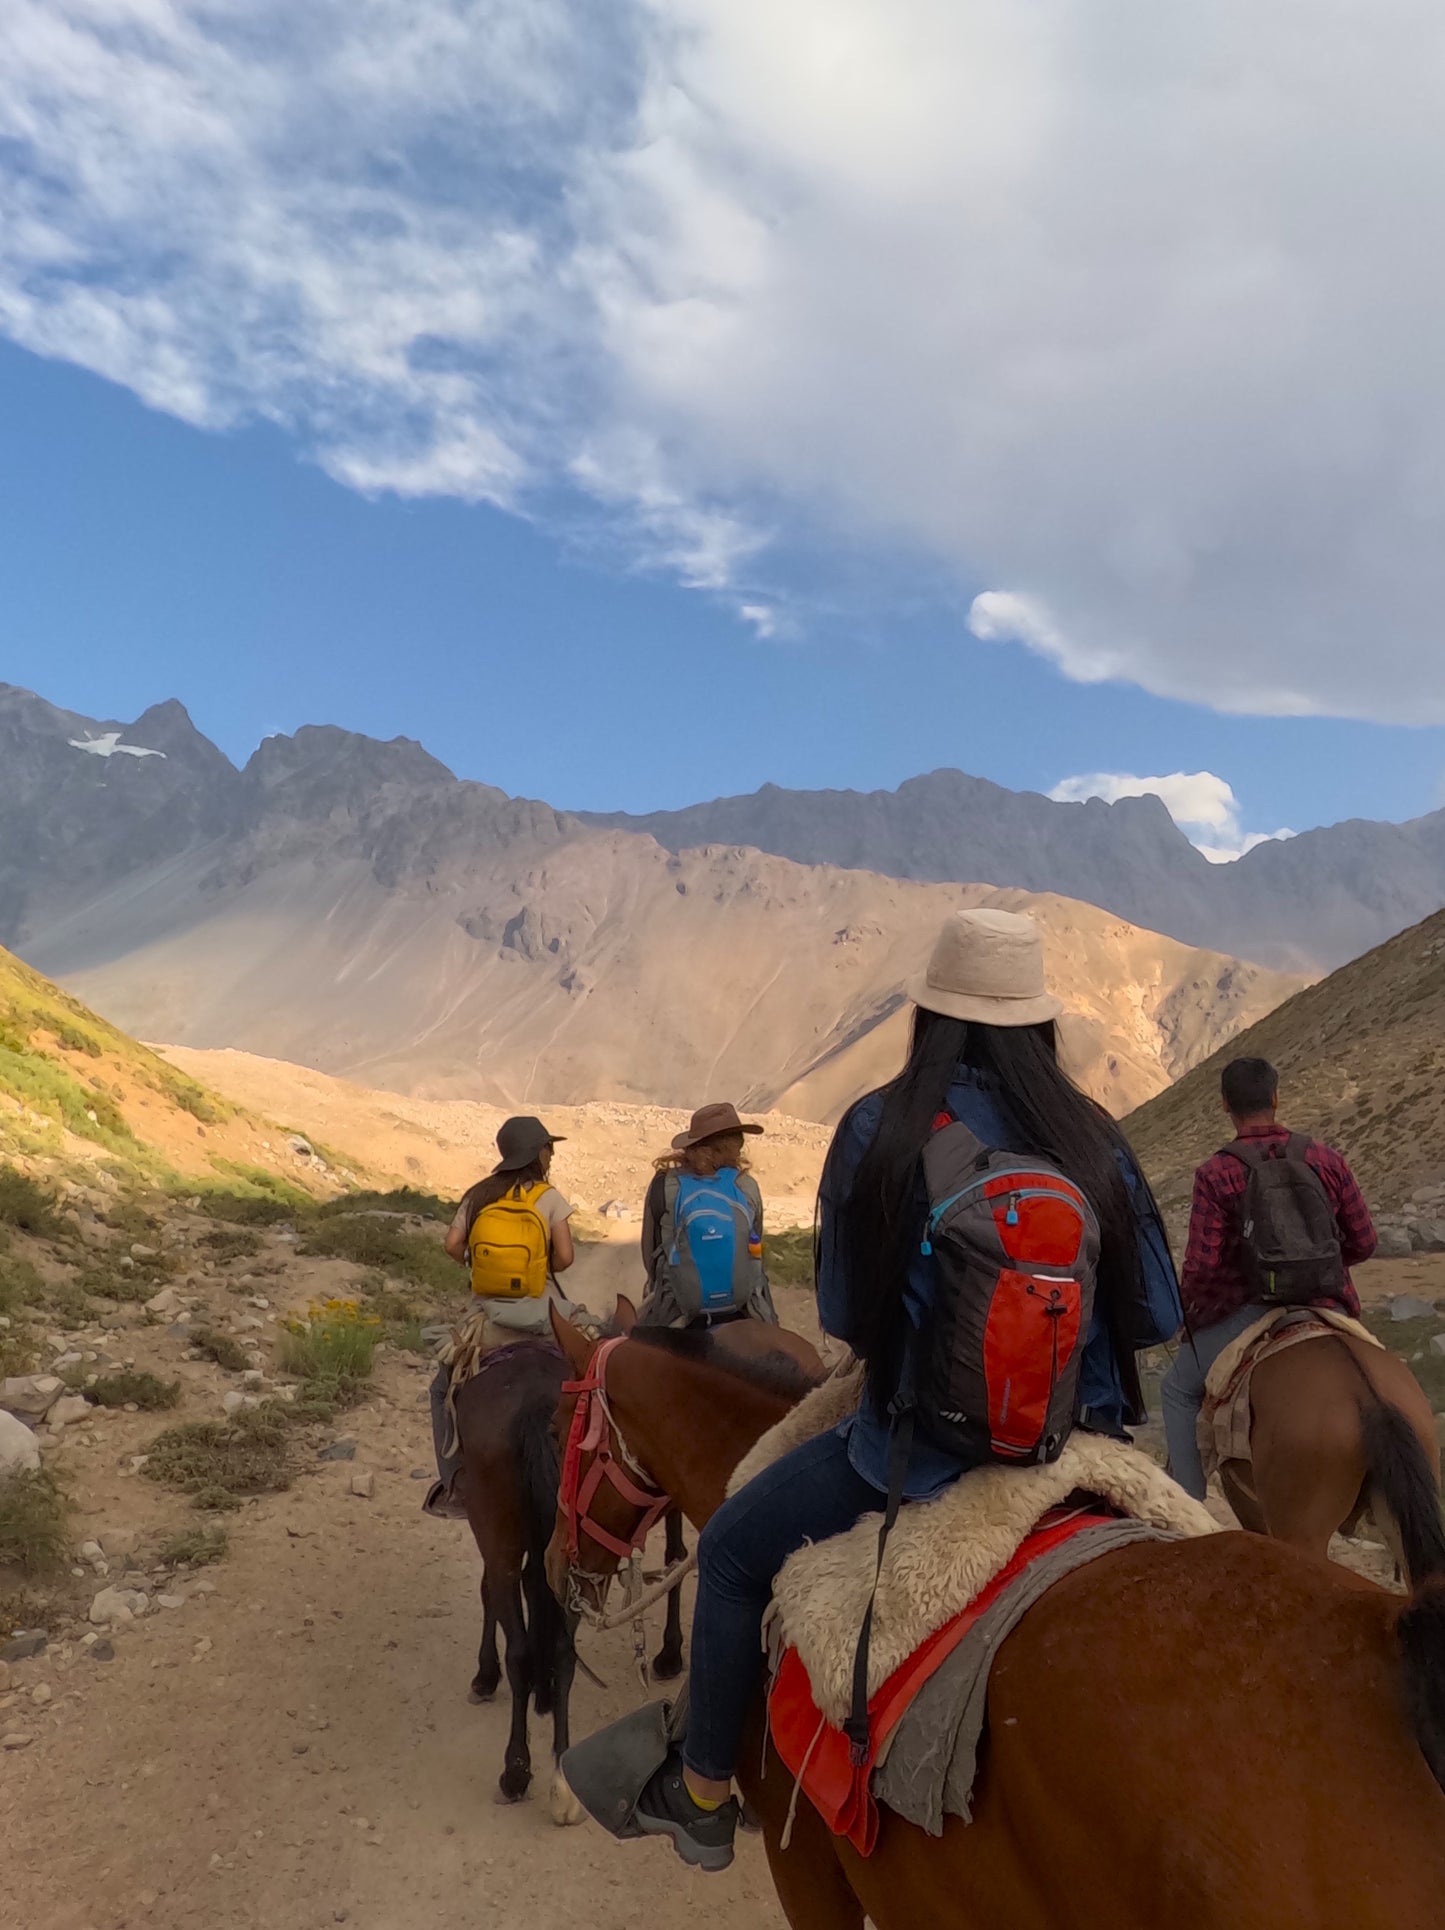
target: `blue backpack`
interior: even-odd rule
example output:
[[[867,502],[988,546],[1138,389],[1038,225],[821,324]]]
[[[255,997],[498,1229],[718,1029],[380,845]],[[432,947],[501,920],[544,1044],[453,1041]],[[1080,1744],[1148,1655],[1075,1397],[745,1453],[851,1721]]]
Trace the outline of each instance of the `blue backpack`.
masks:
[[[670,1172],[665,1181],[659,1272],[681,1312],[690,1319],[744,1311],[763,1286],[762,1201],[755,1182],[729,1167],[709,1177]]]

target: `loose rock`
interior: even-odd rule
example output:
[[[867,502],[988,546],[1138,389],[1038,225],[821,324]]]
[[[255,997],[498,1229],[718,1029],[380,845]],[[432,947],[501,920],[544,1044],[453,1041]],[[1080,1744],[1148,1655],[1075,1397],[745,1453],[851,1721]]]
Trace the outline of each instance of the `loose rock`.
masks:
[[[1404,1294],[1393,1297],[1386,1305],[1391,1321],[1400,1322],[1434,1317],[1436,1310],[1433,1304],[1417,1295]]]
[[[147,1596],[139,1590],[110,1587],[100,1592],[93,1600],[89,1612],[89,1620],[94,1624],[104,1626],[125,1626],[137,1616],[144,1614],[149,1604]]]
[[[37,1470],[40,1466],[40,1445],[30,1428],[12,1413],[0,1409],[0,1478]]]
[[[84,1419],[93,1413],[92,1404],[79,1394],[70,1394],[58,1399],[50,1409],[47,1418],[48,1425],[52,1428],[62,1428]]]
[[[9,1664],[26,1660],[42,1653],[47,1646],[49,1636],[42,1630],[22,1631],[0,1646],[0,1662]]]
[[[0,1739],[0,1749],[7,1751],[15,1751],[27,1747],[33,1739],[29,1734],[20,1732],[9,1732]]]
[[[374,1493],[375,1479],[370,1471],[357,1471],[351,1476],[350,1491],[352,1495],[362,1498],[371,1498]]]
[[[64,1382],[57,1376],[47,1374],[9,1377],[0,1382],[0,1408],[23,1420],[35,1422],[43,1418],[64,1392]]]

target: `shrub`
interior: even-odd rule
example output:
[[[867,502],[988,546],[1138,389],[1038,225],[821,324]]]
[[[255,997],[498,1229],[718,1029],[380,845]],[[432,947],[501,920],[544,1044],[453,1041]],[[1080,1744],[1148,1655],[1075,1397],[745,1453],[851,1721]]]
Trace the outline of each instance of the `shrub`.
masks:
[[[372,1372],[375,1353],[383,1335],[379,1316],[349,1300],[333,1299],[309,1309],[305,1320],[288,1320],[280,1354],[280,1365],[318,1391],[320,1398],[344,1401]]]
[[[298,1209],[294,1203],[268,1194],[223,1190],[205,1193],[201,1198],[201,1210],[211,1217],[237,1226],[278,1224],[295,1218]]]
[[[0,1313],[13,1314],[21,1308],[35,1306],[46,1297],[47,1292],[44,1281],[36,1268],[29,1262],[7,1254],[0,1256]]]
[[[199,1244],[209,1253],[221,1261],[253,1257],[262,1250],[263,1243],[258,1235],[238,1226],[223,1226],[202,1235]]]
[[[67,1525],[70,1502],[50,1472],[43,1470],[23,1471],[0,1480],[0,1566],[12,1566],[25,1575],[38,1575],[61,1566],[69,1552]]]
[[[449,1224],[456,1207],[432,1192],[407,1186],[403,1186],[386,1191],[362,1190],[343,1195],[323,1203],[315,1211],[321,1217],[369,1212],[411,1215]]]
[[[227,1422],[190,1422],[165,1430],[151,1445],[144,1471],[149,1478],[190,1495],[198,1508],[231,1509],[247,1497],[288,1488],[292,1477],[289,1426],[284,1414],[270,1404],[238,1413]]]
[[[356,1212],[316,1218],[307,1229],[299,1250],[305,1255],[338,1258],[428,1287],[439,1293],[455,1293],[464,1283],[462,1273],[434,1238],[386,1218]]]
[[[212,1328],[199,1327],[190,1334],[190,1345],[225,1370],[238,1372],[250,1367],[251,1361],[248,1352],[232,1337]]]
[[[0,1169],[0,1221],[37,1237],[53,1237],[62,1231],[54,1197],[50,1191],[30,1176],[11,1166],[3,1165]]]
[[[123,1369],[114,1373],[99,1377],[84,1390],[91,1401],[105,1408],[121,1408],[130,1403],[146,1411],[170,1410],[179,1404],[182,1390],[180,1381],[166,1381],[144,1370]]]
[[[814,1280],[814,1233],[811,1225],[769,1233],[765,1242],[765,1257],[769,1280],[776,1285],[812,1287]]]
[[[222,1524],[199,1525],[172,1533],[162,1541],[157,1551],[157,1563],[172,1568],[207,1566],[222,1560],[228,1551],[229,1541],[228,1532]]]

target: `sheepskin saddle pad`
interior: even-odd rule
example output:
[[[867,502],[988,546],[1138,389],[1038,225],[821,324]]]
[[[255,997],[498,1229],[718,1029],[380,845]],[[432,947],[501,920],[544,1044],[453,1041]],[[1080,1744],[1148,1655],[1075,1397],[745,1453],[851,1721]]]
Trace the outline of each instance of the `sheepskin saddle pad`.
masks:
[[[1162,1536],[1181,1537],[1216,1532],[1217,1523],[1146,1455],[1124,1443],[1076,1432],[1054,1463],[1026,1468],[991,1466],[971,1471],[934,1499],[905,1504],[889,1539],[874,1601],[868,1691],[870,1699],[934,1633],[961,1613],[999,1576],[1043,1517],[1081,1494],[1097,1497],[1106,1511],[1142,1523]],[[850,1706],[855,1653],[877,1566],[878,1516],[869,1514],[844,1534],[799,1548],[784,1564],[774,1584],[773,1633],[776,1645],[795,1650],[808,1678],[815,1706],[828,1723],[841,1728]],[[816,1388],[756,1444],[736,1470],[729,1487],[733,1492],[790,1450],[840,1424],[859,1404],[863,1387],[862,1369],[856,1366]]]
[[[1250,1439],[1252,1420],[1250,1389],[1253,1371],[1262,1361],[1301,1342],[1338,1332],[1376,1348],[1384,1345],[1364,1324],[1334,1309],[1304,1307],[1270,1311],[1243,1331],[1219,1356],[1206,1376],[1206,1391],[1197,1426],[1198,1441],[1206,1475],[1215,1473],[1224,1462],[1251,1464]]]

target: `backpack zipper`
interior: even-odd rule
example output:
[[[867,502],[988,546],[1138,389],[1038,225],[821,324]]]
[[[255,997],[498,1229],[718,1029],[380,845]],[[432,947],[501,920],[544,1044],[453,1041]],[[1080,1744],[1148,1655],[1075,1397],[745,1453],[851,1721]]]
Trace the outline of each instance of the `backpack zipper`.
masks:
[[[1018,1202],[1033,1198],[1062,1198],[1084,1223],[1087,1211],[1065,1195],[1056,1187],[1035,1187],[1013,1189],[1008,1196],[1008,1210],[1005,1223],[1014,1227],[1019,1223]],[[930,1213],[920,1251],[925,1257],[932,1254],[932,1237],[942,1216],[962,1200],[986,1187],[993,1175],[972,1183],[940,1203]]]

